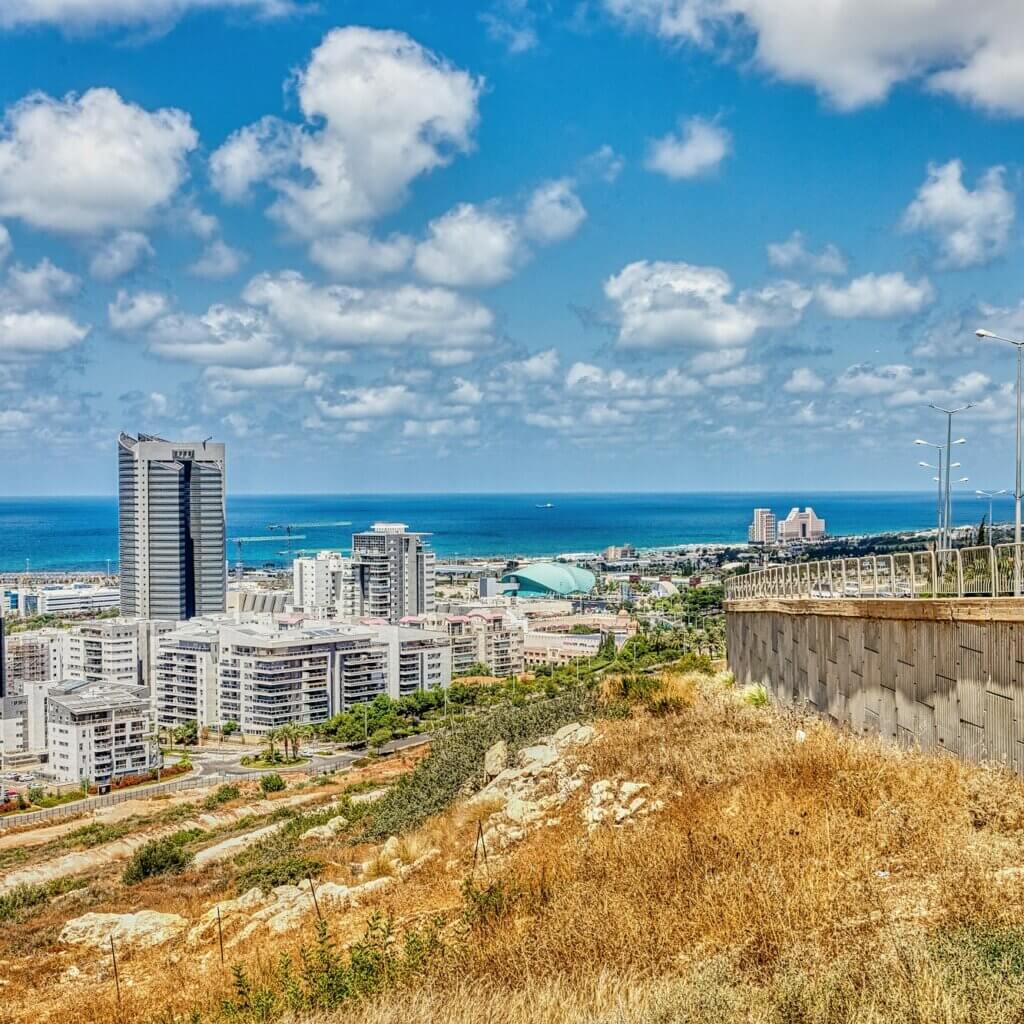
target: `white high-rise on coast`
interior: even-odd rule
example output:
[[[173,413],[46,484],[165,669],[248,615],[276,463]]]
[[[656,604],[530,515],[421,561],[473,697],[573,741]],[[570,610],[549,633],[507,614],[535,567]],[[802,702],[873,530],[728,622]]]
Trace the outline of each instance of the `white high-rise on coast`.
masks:
[[[755,508],[753,514],[753,520],[748,529],[748,542],[754,544],[775,544],[777,534],[776,517],[773,511],[768,508]]]
[[[118,441],[119,473],[120,604],[122,615],[180,620],[225,611],[226,596],[225,505],[225,445],[208,441],[174,442],[143,434],[136,438],[122,432]]]
[[[797,542],[812,542],[824,539],[826,533],[824,520],[816,515],[812,507],[808,506],[802,511],[797,507],[792,508],[786,518],[778,522],[777,531],[778,542],[782,544]]]

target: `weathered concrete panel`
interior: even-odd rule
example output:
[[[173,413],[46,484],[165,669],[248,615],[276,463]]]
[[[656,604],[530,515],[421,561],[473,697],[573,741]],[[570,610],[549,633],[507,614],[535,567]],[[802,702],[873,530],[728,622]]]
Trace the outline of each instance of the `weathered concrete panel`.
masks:
[[[947,751],[971,760],[996,760],[1024,775],[1024,601],[1013,599],[956,599],[948,601],[846,600],[731,601],[727,606],[728,664],[741,683],[764,682],[778,701],[806,706],[858,734],[878,735],[893,743]]]

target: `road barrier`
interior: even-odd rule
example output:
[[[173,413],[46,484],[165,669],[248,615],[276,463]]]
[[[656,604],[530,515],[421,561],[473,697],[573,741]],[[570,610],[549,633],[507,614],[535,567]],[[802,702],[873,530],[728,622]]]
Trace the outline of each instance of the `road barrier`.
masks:
[[[769,567],[734,577],[726,582],[726,600],[742,600],[806,598],[923,599],[1024,596],[1024,545],[1010,544],[900,553],[797,563]]]

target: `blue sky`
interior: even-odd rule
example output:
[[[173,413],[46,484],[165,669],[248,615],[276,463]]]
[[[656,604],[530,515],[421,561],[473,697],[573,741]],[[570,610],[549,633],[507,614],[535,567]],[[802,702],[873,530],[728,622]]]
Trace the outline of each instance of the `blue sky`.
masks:
[[[914,438],[938,439],[945,425],[927,403],[976,404],[958,422],[969,443],[958,452],[971,488],[1013,486],[1012,349],[973,338],[975,326],[1024,337],[1020,223],[1024,23],[1012,2],[837,0],[824,12],[805,0],[502,0],[478,3],[383,0],[5,0],[0,26],[0,457],[6,494],[112,492],[118,430],[226,440],[232,489],[249,492],[930,488]]]

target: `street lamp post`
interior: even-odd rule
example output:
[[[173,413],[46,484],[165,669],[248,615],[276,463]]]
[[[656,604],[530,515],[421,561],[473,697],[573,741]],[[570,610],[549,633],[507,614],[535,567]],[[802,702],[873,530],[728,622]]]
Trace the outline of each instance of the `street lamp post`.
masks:
[[[954,415],[972,408],[975,403],[968,403],[967,405],[953,409],[946,409],[930,403],[930,407],[940,412],[947,416],[947,435],[946,448],[948,455],[945,475],[946,529],[948,542],[952,527],[951,512],[950,473],[951,445],[966,443],[965,439],[961,438],[955,442],[952,441],[952,420]]]
[[[980,489],[975,489],[975,495],[980,499],[988,498],[988,509],[989,511],[988,520],[990,544],[994,538],[993,527],[993,501],[994,497],[1004,495],[1008,493],[1006,489],[1001,489],[997,491],[988,491]]]
[[[942,543],[943,510],[942,505],[942,493],[941,482],[942,476],[943,454],[941,446],[938,446],[938,466],[923,461],[919,461],[918,465],[923,468],[934,470],[939,474],[931,479],[938,481],[936,510],[937,518],[936,541],[936,551],[940,550]]]
[[[937,551],[948,547],[951,525],[949,518],[949,469],[954,468],[959,468],[961,463],[951,463],[952,454],[950,450],[953,445],[959,445],[967,443],[965,438],[960,438],[944,445],[926,441],[922,439],[916,439],[913,444],[934,448],[939,452],[939,489],[938,502],[940,511],[939,518],[939,528],[940,534],[937,538]],[[945,457],[945,501],[943,497],[943,457]],[[928,468],[936,468],[922,462],[918,464]]]
[[[977,337],[984,339],[998,340],[1015,346],[1017,350],[1016,381],[1016,435],[1015,458],[1015,527],[1014,534],[1015,596],[1021,596],[1021,580],[1020,565],[1022,478],[1021,463],[1022,391],[1022,363],[1024,348],[1024,341],[1005,338],[985,329],[979,329],[975,332]]]

